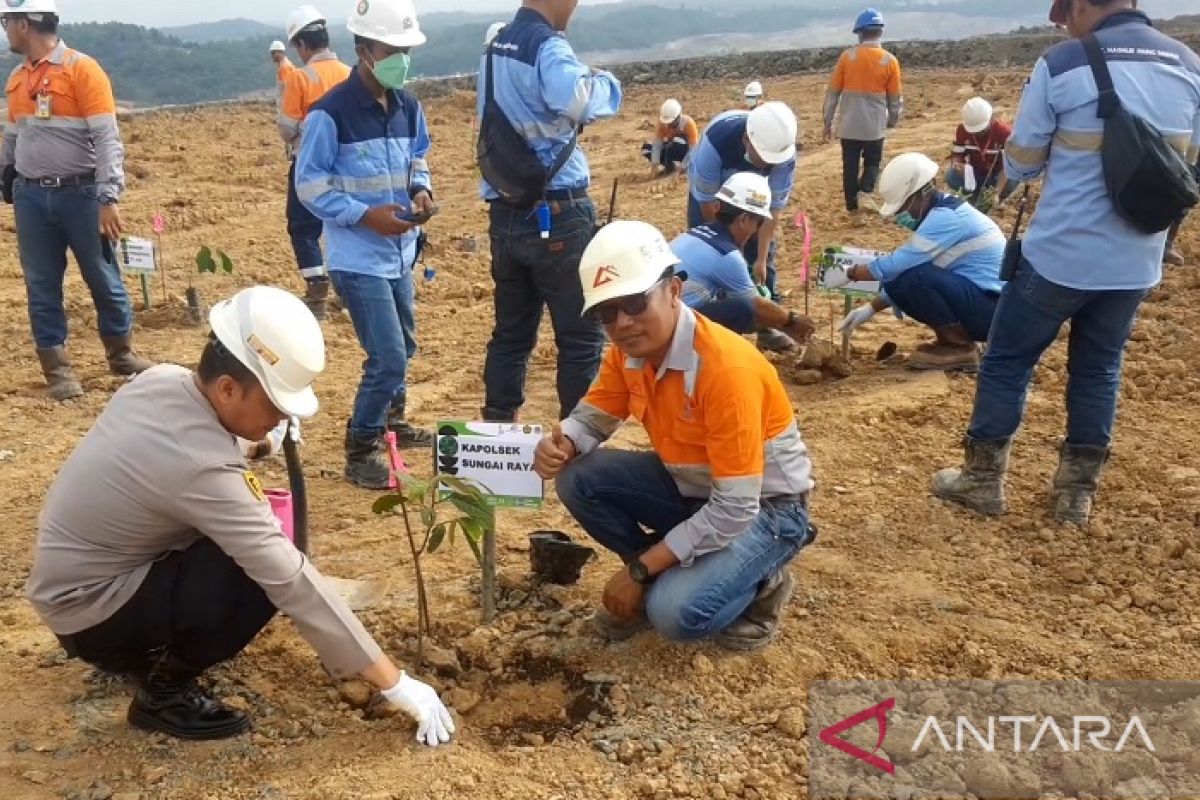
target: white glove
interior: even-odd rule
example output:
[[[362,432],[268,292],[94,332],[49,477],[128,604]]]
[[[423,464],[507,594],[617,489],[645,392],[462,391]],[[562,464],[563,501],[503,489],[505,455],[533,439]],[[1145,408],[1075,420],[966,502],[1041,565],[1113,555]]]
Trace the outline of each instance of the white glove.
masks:
[[[822,283],[824,288],[831,289],[839,288],[849,284],[853,281],[849,275],[849,268],[842,266],[836,265],[827,269],[823,274]]]
[[[416,739],[430,746],[436,746],[440,743],[448,742],[455,729],[452,718],[435,691],[431,686],[410,677],[403,670],[398,681],[391,689],[380,692],[386,699],[416,720],[418,724]]]
[[[869,321],[877,313],[872,304],[866,303],[857,307],[844,317],[839,324],[837,329],[847,336],[859,327]]]

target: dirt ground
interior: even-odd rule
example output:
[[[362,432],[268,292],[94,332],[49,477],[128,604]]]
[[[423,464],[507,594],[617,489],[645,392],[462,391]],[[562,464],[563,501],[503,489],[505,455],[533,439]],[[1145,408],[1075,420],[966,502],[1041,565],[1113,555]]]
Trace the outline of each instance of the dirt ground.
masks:
[[[64,406],[46,399],[30,340],[10,210],[0,210],[0,355],[0,505],[7,528],[0,540],[0,796],[18,798],[559,798],[804,798],[806,684],[825,678],[1191,678],[1200,653],[1195,568],[1200,565],[1199,355],[1200,274],[1194,266],[1172,270],[1144,308],[1129,347],[1115,447],[1093,523],[1087,530],[1055,526],[1047,515],[1046,490],[1063,426],[1064,344],[1055,345],[1039,367],[1009,478],[1011,513],[989,521],[950,510],[928,495],[932,470],[957,463],[974,387],[972,378],[913,374],[873,357],[886,340],[908,351],[925,337],[919,326],[882,315],[855,336],[851,377],[802,386],[790,383],[795,355],[779,359],[815,463],[814,516],[821,538],[792,565],[799,584],[777,644],[751,656],[666,643],[649,633],[610,647],[592,637],[586,620],[617,560],[604,554],[571,588],[530,586],[526,533],[543,527],[578,532],[552,497],[541,511],[500,514],[501,612],[494,626],[478,628],[477,569],[462,543],[428,558],[441,669],[422,673],[446,691],[462,722],[454,744],[431,751],[415,744],[408,719],[365,712],[362,686],[336,687],[286,619],[275,621],[241,658],[213,672],[218,690],[254,714],[255,733],[223,744],[184,744],[129,730],[122,721],[129,690],[66,658],[22,597],[41,500],[55,472],[120,383],[105,371],[90,300],[73,266],[68,286],[73,355],[88,393]],[[167,285],[152,283],[154,308],[137,313],[138,346],[153,359],[193,364],[206,331],[184,324],[181,299],[190,276],[209,301],[256,282],[300,289],[283,226],[285,162],[268,107],[138,117],[123,124],[131,179],[123,213],[134,233],[148,234],[154,210],[166,212]],[[419,286],[420,353],[410,368],[410,412],[418,422],[473,417],[482,400],[481,365],[492,318],[484,206],[475,197],[470,141],[471,95],[459,94],[429,103],[433,169],[442,214],[430,227],[437,278]],[[362,359],[347,319],[326,322],[330,366],[316,383],[323,410],[305,429],[315,560],[329,575],[390,579],[388,600],[363,618],[388,652],[403,658],[416,615],[410,568],[395,521],[372,517],[372,495],[342,482],[341,439]],[[685,182],[647,180],[638,152],[664,91],[639,87],[628,96],[621,119],[591,126],[581,140],[594,169],[594,196],[604,213],[613,177],[623,178],[617,216],[649,220],[673,236],[684,227]],[[804,144],[792,205],[812,217],[817,243],[887,248],[902,241],[901,230],[871,217],[851,218],[840,209],[840,151],[819,141],[823,77],[771,82],[770,96],[791,103],[802,119]],[[1011,119],[1024,72],[909,74],[908,117],[888,142],[889,154],[915,148],[945,159],[961,102],[979,92]],[[523,420],[552,423],[554,346],[548,328],[534,355]],[[677,86],[684,108],[704,120],[732,103],[740,83]],[[790,225],[783,235],[780,282],[803,311],[799,238]],[[195,276],[189,257],[204,243],[224,247],[237,264],[233,276]],[[813,293],[809,305],[824,338],[842,303]],[[1191,264],[1200,264],[1200,238],[1192,225],[1180,242]],[[267,485],[286,485],[282,460],[259,469]],[[621,442],[644,443],[639,431],[625,431]]]

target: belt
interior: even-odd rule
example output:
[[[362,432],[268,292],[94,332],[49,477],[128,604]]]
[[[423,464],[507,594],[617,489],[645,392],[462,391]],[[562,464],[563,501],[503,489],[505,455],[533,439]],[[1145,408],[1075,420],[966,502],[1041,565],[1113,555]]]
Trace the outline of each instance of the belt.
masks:
[[[772,505],[777,506],[798,505],[803,508],[807,509],[809,493],[805,493],[774,496],[767,498],[762,498],[762,502]]]
[[[590,200],[588,189],[584,188],[557,189],[546,192],[545,197],[547,204],[550,208],[552,215],[558,215],[564,210],[579,204],[584,201]],[[498,198],[487,201],[511,210],[532,212],[534,207],[510,203]]]
[[[95,176],[92,172],[91,174],[81,175],[48,177],[36,178],[26,178],[27,181],[44,188],[51,188],[74,187],[95,184]]]

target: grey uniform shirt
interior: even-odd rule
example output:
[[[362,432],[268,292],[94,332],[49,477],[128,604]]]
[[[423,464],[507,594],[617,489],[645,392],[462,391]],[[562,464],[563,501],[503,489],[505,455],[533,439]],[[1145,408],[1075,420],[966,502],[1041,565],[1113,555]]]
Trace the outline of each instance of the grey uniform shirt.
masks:
[[[246,571],[278,609],[289,616],[332,673],[340,677],[361,671],[382,655],[379,646],[315,567],[284,537],[267,501],[259,498],[234,436],[223,427],[187,368],[160,364],[120,389],[65,463],[49,491],[40,517],[34,565],[27,586],[27,596],[45,623],[57,634],[73,634],[105,621],[132,597],[156,560],[172,550],[184,550],[203,536],[211,539]]]

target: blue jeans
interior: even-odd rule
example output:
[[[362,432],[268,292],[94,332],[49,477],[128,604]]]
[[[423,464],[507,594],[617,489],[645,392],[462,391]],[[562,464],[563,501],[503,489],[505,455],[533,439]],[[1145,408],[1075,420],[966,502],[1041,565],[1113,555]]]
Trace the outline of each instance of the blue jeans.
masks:
[[[692,641],[712,635],[731,625],[751,603],[763,582],[788,564],[811,539],[807,510],[796,502],[775,505],[765,500],[759,514],[748,530],[723,549],[697,557],[690,567],[675,566],[660,575],[646,594],[646,613],[651,623],[665,638]],[[705,501],[682,496],[657,453],[599,449],[568,464],[556,480],[557,495],[587,534],[626,562],[660,541],[670,530],[695,514]]]
[[[965,189],[965,173],[962,168],[949,167],[944,176],[947,187],[952,190],[958,192]],[[978,198],[984,188],[995,188],[999,184],[1000,175],[998,171],[983,179],[976,173],[977,180],[982,181],[977,184],[976,190],[973,194],[972,201]],[[999,199],[1006,200],[1022,185],[1019,181],[1009,180]],[[998,166],[997,170],[1003,169],[1002,165]]]
[[[408,360],[416,353],[413,282],[411,270],[406,270],[402,277],[391,279],[356,273],[335,270],[330,273],[331,280],[350,315],[359,341],[367,357],[363,364],[363,376],[356,395],[350,425],[351,432],[360,439],[377,435],[385,431],[388,407],[394,402],[404,403],[406,395],[406,377]]]
[[[553,215],[549,239],[541,239],[536,219],[530,212],[497,202],[490,203],[491,272],[494,283],[495,328],[488,344],[484,368],[485,416],[494,420],[514,420],[525,399],[524,388],[529,358],[536,344],[544,305],[549,310],[557,348],[557,391],[559,402],[559,420],[567,417],[587,391],[598,370],[605,339],[602,327],[582,317],[583,293],[578,273],[580,258],[595,232],[596,212],[590,200],[580,199],[564,202],[559,214]]]
[[[769,246],[767,261],[767,279],[766,286],[770,291],[772,300],[777,303],[782,301],[782,296],[777,293],[777,276],[776,261],[778,246],[777,240],[773,239]],[[689,229],[704,223],[699,201],[689,193],[687,211],[687,224]],[[741,250],[752,272],[752,268],[757,259],[759,246],[757,236],[752,236]]]
[[[1019,427],[1033,370],[1045,350],[1053,343],[1064,321],[1071,321],[1068,351],[1066,403],[1067,407],[1067,440],[1070,444],[1107,446],[1111,439],[1120,380],[1123,352],[1138,309],[1148,290],[1091,291],[1071,289],[1042,278],[1028,261],[1023,260],[1014,279],[1005,285],[997,309],[987,349],[978,378],[974,410],[968,434],[973,439],[992,440],[1011,437]]]
[[[100,236],[98,223],[99,205],[96,185],[56,188],[45,188],[19,177],[14,184],[14,210],[20,259],[27,291],[29,317],[36,346],[45,349],[65,344],[68,336],[68,323],[64,303],[63,285],[67,264],[68,247],[74,255],[90,292],[97,312],[100,336],[125,336],[132,328],[132,308],[110,246]]]
[[[320,240],[323,233],[323,222],[317,217],[299,200],[295,187],[295,163],[293,160],[288,173],[288,188],[286,206],[287,228],[298,267],[302,276],[307,279],[321,276],[326,274]]]
[[[892,280],[883,283],[882,287],[895,306],[906,315],[932,328],[937,328],[957,324],[962,325],[975,341],[987,341],[998,299],[1000,294],[985,291],[963,276],[938,267],[930,262],[905,271]]]

